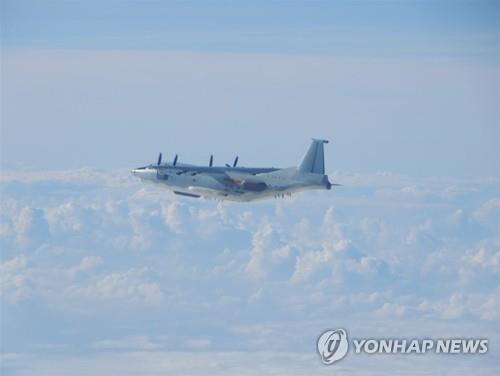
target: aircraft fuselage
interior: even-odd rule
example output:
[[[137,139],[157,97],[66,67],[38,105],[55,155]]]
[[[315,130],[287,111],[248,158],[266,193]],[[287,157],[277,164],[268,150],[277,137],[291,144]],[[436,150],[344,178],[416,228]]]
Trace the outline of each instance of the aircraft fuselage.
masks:
[[[310,189],[331,189],[332,185],[324,173],[323,144],[327,142],[323,140],[314,140],[299,166],[281,169],[277,168],[259,168],[237,167],[237,158],[232,166],[212,166],[213,157],[210,157],[210,166],[200,166],[177,163],[177,155],[171,164],[162,164],[160,155],[157,164],[133,169],[132,174],[144,180],[163,186],[176,194],[191,197],[203,197],[221,200],[242,201],[249,201],[260,200],[275,197],[285,197],[297,192]]]

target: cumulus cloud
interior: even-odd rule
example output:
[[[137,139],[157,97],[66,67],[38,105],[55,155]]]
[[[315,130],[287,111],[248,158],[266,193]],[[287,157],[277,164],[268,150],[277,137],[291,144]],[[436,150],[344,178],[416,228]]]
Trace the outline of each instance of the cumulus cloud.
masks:
[[[376,312],[376,313],[385,317],[400,317],[404,315],[406,311],[406,307],[403,305],[396,303],[391,303],[387,302],[382,305]]]
[[[2,261],[0,264],[0,284],[1,288],[0,291],[2,299],[8,302],[16,302],[20,300],[26,299],[30,296],[31,290],[29,284],[29,277],[26,270],[27,262],[27,257],[24,255],[19,255],[10,260]]]
[[[335,218],[334,213],[334,208],[331,207],[326,210],[321,224],[317,230],[306,224],[307,230],[316,240],[316,242],[309,241],[308,247],[300,247],[304,251],[296,257],[295,269],[291,279],[293,281],[300,281],[308,279],[314,273],[319,269],[326,267],[333,271],[344,258],[344,255],[336,257],[334,256],[340,254],[346,250],[351,241],[345,237],[339,223]]]
[[[296,195],[290,200],[244,205],[178,198],[157,187],[144,185],[130,178],[127,172],[90,170],[44,173],[14,172],[1,177],[6,195],[2,202],[0,240],[2,248],[2,308],[13,326],[35,323],[35,315],[28,312],[26,320],[15,315],[20,306],[30,307],[30,312],[45,311],[51,339],[33,330],[37,343],[63,343],[69,339],[95,350],[150,351],[166,348],[194,351],[206,349],[310,349],[304,339],[314,341],[320,331],[331,325],[343,325],[359,329],[377,319],[377,327],[394,328],[392,322],[402,323],[398,329],[436,327],[437,323],[453,328],[454,323],[462,320],[487,332],[498,322],[499,231],[495,223],[497,210],[496,199],[491,190],[483,190],[480,182],[414,180],[390,174],[335,174],[345,187],[334,192],[313,192]],[[91,319],[100,325],[84,338],[70,326],[58,333],[60,317],[66,317],[68,322]],[[156,332],[141,324],[136,331],[138,312],[152,322]],[[11,188],[21,183],[30,188],[33,196]],[[21,343],[32,343],[33,339],[21,335]],[[127,307],[116,316],[116,307]],[[7,332],[7,345],[14,334]]]
[[[83,298],[89,300],[115,300],[136,303],[157,304],[162,302],[164,295],[160,286],[156,283],[144,280],[143,277],[147,270],[143,269],[132,268],[124,272],[117,272],[95,277],[92,280],[77,284],[72,284],[65,289],[65,293],[68,297],[77,298]]]
[[[500,228],[500,198],[493,198],[483,203],[474,211],[473,216],[474,219],[479,222],[483,225],[491,228],[499,230]]]
[[[14,227],[17,237],[18,242],[24,245],[38,244],[49,239],[49,227],[45,218],[43,210],[37,208],[25,207],[21,209],[14,223]]]
[[[81,261],[77,266],[69,268],[66,273],[71,277],[73,277],[79,273],[84,272],[90,271],[92,269],[103,262],[102,258],[98,256],[86,256],[81,259]]]
[[[83,230],[83,216],[81,212],[80,214],[72,201],[68,201],[60,205],[46,210],[46,217],[50,227],[52,233],[65,232],[75,232]]]
[[[270,240],[274,234],[273,233],[273,229],[270,224],[266,224],[254,233],[252,240],[252,244],[253,246],[250,252],[250,259],[246,267],[246,272],[250,275],[255,278],[259,278],[265,276],[264,263],[264,259],[266,255],[266,251],[269,251]]]
[[[182,222],[179,211],[180,204],[176,202],[173,202],[167,205],[163,205],[161,209],[162,216],[165,223],[172,232],[179,233],[183,232],[182,226]]]
[[[479,307],[479,313],[481,317],[486,320],[498,320],[500,317],[500,287],[497,287],[493,293],[488,297],[485,300]]]
[[[486,244],[482,244],[477,248],[468,250],[463,257],[464,261],[472,266],[476,266],[482,268],[490,268],[497,271],[500,271],[500,248],[495,249],[489,248]]]
[[[448,319],[455,319],[460,317],[466,312],[467,304],[467,297],[462,293],[453,293],[447,300],[431,302],[425,301],[420,304],[419,307],[422,311],[426,311],[436,315],[441,318]]]

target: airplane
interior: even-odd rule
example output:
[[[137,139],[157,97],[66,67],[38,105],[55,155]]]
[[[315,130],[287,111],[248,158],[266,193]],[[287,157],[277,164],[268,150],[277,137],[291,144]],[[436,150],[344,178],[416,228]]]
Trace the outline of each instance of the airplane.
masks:
[[[210,156],[208,166],[203,166],[179,163],[177,154],[171,163],[162,163],[162,152],[158,157],[157,163],[133,169],[131,173],[142,180],[159,184],[179,195],[195,198],[201,197],[210,199],[246,202],[271,198],[280,198],[289,197],[293,193],[311,189],[323,189],[330,190],[332,186],[340,185],[331,183],[330,182],[324,168],[324,145],[329,141],[321,139],[313,139],[302,160],[297,167],[281,168],[274,168],[238,167],[238,155],[232,165],[213,166],[213,155]]]

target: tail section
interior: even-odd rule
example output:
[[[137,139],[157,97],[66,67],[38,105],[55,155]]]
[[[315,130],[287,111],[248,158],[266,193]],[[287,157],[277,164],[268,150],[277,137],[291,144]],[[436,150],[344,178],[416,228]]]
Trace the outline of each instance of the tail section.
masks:
[[[323,140],[313,139],[311,144],[297,169],[300,172],[304,172],[321,174],[325,174],[324,161],[324,149],[323,145],[329,141]]]

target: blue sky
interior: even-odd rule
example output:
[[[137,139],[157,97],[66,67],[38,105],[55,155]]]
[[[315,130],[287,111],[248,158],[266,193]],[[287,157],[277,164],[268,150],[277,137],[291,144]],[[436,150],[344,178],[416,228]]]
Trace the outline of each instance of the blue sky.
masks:
[[[2,36],[0,221],[2,345],[2,371],[9,375],[192,374],[381,374],[462,373],[491,375],[499,369],[500,270],[499,1],[374,1],[302,2],[10,1],[1,1]],[[182,162],[207,163],[211,153],[219,165],[239,155],[241,164],[285,166],[297,164],[313,136],[327,138],[326,169],[332,180],[344,185],[328,192],[308,192],[288,198],[246,205],[184,199],[134,179],[128,169],[155,161],[159,150],[168,158],[178,152]],[[488,337],[492,346],[488,355],[468,357],[347,357],[332,368],[320,366],[314,343],[321,330],[343,325],[353,337]]]
[[[439,40],[443,48],[449,38],[471,37],[498,38],[498,3],[494,1],[418,1],[414,2],[386,1],[340,1],[336,2],[320,1],[309,2],[297,1],[261,1],[245,2],[223,1],[146,1],[142,2],[132,1],[83,2],[63,1],[44,2],[36,1],[5,1],[4,6],[4,43],[9,46],[83,48],[151,48],[212,51],[266,52],[277,53],[376,53],[381,54],[393,52],[425,53],[425,49],[414,51],[412,42]],[[367,36],[375,38],[375,46],[369,47],[370,41]],[[455,45],[456,48],[472,47]]]
[[[498,176],[499,153],[498,118],[498,2],[490,2],[252,2],[40,2],[6,1],[2,2],[3,130],[2,165],[7,168],[129,167],[151,162],[160,150],[169,155],[179,153],[184,159],[202,164],[212,152],[223,163],[240,153],[242,163],[285,166],[297,163],[311,136],[333,139],[328,167],[348,171],[391,171],[419,176],[440,175],[463,177]]]

